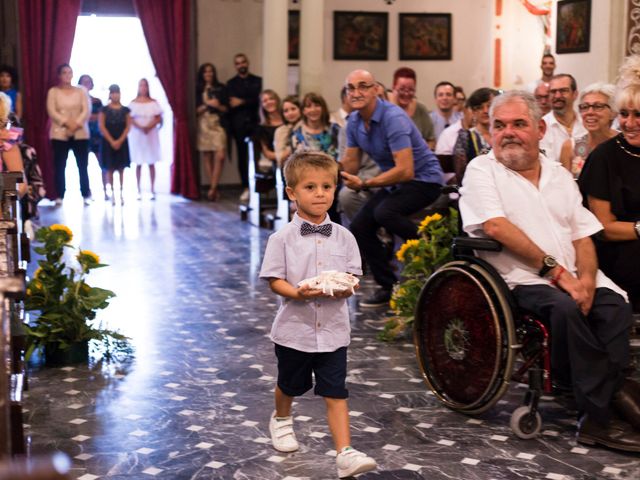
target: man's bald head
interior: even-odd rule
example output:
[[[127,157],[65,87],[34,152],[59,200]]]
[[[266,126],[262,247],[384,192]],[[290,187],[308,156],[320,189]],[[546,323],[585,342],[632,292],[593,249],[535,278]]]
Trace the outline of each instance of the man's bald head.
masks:
[[[366,70],[362,69],[356,69],[349,73],[346,78],[346,84],[355,84],[359,83],[363,81],[366,83],[375,83],[375,79],[372,73]]]
[[[377,96],[376,82],[374,77],[368,70],[358,69],[351,72],[346,78],[346,84],[345,86],[350,104],[353,109],[357,110],[366,115],[372,113],[375,108]]]

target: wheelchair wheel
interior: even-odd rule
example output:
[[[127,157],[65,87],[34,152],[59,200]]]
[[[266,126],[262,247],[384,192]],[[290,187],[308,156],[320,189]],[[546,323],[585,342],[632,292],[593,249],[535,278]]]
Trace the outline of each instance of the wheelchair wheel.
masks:
[[[525,405],[517,408],[512,414],[510,421],[510,426],[513,432],[521,439],[530,439],[536,437],[539,433],[541,429],[542,421],[540,413],[538,411],[532,416],[530,407]]]
[[[514,361],[515,330],[512,312],[505,293],[501,278],[497,278],[481,265],[472,261],[453,261],[442,267],[429,278],[422,290],[417,305],[414,326],[414,341],[417,357],[425,382],[441,402],[451,409],[469,414],[478,414],[490,408],[502,396],[508,385]]]

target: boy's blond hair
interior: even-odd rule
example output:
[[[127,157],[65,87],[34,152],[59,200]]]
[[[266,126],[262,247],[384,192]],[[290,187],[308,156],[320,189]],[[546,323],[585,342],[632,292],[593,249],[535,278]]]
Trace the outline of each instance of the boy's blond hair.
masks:
[[[333,157],[321,152],[316,152],[306,151],[293,154],[286,162],[283,172],[287,186],[293,188],[297,185],[302,171],[306,168],[316,168],[328,171],[333,175],[336,185],[338,178],[338,164]]]

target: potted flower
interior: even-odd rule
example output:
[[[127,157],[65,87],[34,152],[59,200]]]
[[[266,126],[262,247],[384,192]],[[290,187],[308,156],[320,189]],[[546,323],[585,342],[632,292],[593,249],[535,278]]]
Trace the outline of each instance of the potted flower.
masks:
[[[384,340],[394,339],[403,334],[413,323],[415,310],[419,295],[429,276],[442,265],[452,260],[451,246],[453,239],[458,233],[458,212],[451,208],[446,216],[437,213],[425,217],[418,228],[420,238],[407,240],[396,253],[396,257],[403,265],[400,282],[394,286],[390,306],[395,315],[386,323],[385,328],[379,337]]]
[[[39,267],[27,285],[25,304],[25,310],[38,312],[37,318],[25,326],[27,334],[27,350],[26,357],[29,358],[35,348],[43,347],[45,362],[51,364],[76,363],[88,360],[88,344],[91,339],[103,343],[105,355],[110,356],[116,351],[129,351],[128,339],[120,333],[103,328],[96,318],[96,312],[107,307],[111,298],[115,296],[113,291],[90,286],[85,279],[91,270],[106,266],[101,263],[98,255],[88,250],[82,250],[69,244],[73,237],[72,231],[64,225],[55,224],[48,227],[42,227],[36,232],[35,240],[42,245],[35,248],[35,252],[43,256],[38,262]],[[65,262],[65,250],[76,251],[75,260],[77,267],[68,266]]]

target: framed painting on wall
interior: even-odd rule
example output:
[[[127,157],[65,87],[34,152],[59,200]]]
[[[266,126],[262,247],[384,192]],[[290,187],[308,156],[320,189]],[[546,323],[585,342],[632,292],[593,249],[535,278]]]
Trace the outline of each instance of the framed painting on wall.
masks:
[[[334,46],[333,59],[338,60],[387,60],[388,45],[388,14],[384,12],[364,12],[334,11]]]
[[[572,53],[589,52],[590,46],[591,4],[591,0],[559,0],[557,6],[556,50],[557,54]]]
[[[288,10],[288,59],[291,61],[295,61],[299,60],[299,50],[300,18],[300,14],[299,10]]]
[[[399,60],[452,60],[452,18],[450,13],[408,13],[399,15]]]

